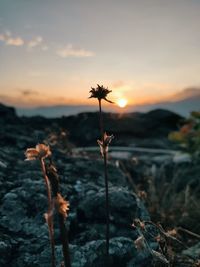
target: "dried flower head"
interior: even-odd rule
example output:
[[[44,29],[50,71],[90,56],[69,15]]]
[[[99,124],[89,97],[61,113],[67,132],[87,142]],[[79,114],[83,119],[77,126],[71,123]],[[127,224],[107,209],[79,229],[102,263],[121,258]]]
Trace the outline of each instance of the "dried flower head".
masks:
[[[91,91],[90,89],[91,96],[88,98],[97,98],[100,102],[102,99],[110,103],[114,103],[106,98],[109,93],[113,91],[109,90],[107,89],[109,88],[104,88],[103,84],[102,86],[101,86],[97,84],[97,88],[91,88]]]
[[[43,159],[48,157],[52,154],[51,153],[49,146],[48,146],[44,144],[39,144],[34,148],[28,148],[25,153],[26,159],[26,160],[30,160]]]
[[[103,157],[106,153],[107,155],[109,145],[114,137],[113,135],[107,135],[106,131],[103,136],[103,140],[97,140],[97,144],[98,143],[100,147],[100,151]]]
[[[56,205],[57,203],[59,213],[62,214],[63,217],[66,218],[68,214],[69,208],[69,202],[64,199],[61,195],[62,194],[57,194],[56,199]]]

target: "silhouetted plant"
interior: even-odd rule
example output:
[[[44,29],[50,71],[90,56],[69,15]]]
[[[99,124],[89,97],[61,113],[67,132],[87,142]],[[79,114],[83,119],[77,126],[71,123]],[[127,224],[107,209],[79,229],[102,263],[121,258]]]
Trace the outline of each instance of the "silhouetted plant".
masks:
[[[104,130],[103,119],[102,112],[101,101],[104,100],[110,103],[114,103],[113,102],[107,99],[107,95],[112,91],[97,84],[97,88],[91,88],[90,92],[91,94],[92,95],[88,98],[96,98],[98,99],[99,109],[99,120],[100,128],[101,140],[97,140],[98,143],[100,147],[100,151],[103,158],[104,164],[104,168],[105,188],[106,208],[106,258],[107,266],[109,266],[109,231],[109,204],[108,175],[107,165],[108,151],[108,147],[110,143],[114,137],[113,135],[108,136]]]
[[[55,249],[54,234],[53,215],[54,205],[55,203],[58,212],[59,218],[59,225],[61,237],[61,242],[62,242],[65,267],[71,267],[70,261],[68,244],[67,231],[65,227],[64,221],[67,216],[67,213],[69,209],[69,204],[61,195],[59,191],[59,181],[56,169],[52,162],[51,157],[52,154],[48,145],[43,144],[39,144],[34,148],[28,148],[25,153],[26,160],[38,160],[40,161],[42,173],[44,177],[47,191],[48,205],[48,211],[44,215],[46,221],[48,226],[50,243],[51,245],[51,266],[54,267],[56,266],[55,259]],[[50,159],[50,163],[48,166],[45,162],[46,158]],[[54,198],[52,200],[52,193]]]

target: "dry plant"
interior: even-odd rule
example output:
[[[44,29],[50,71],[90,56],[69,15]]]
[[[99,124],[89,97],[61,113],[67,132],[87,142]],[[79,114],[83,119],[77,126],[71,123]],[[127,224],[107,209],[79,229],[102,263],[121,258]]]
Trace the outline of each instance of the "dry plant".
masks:
[[[176,251],[178,246],[185,249],[189,248],[180,240],[179,241],[180,233],[179,235],[180,230],[179,228],[174,228],[170,230],[166,231],[163,228],[161,224],[157,223],[157,224],[151,221],[140,221],[139,219],[135,219],[133,224],[133,228],[137,230],[140,236],[134,241],[135,247],[139,250],[146,250],[152,257],[152,262],[153,266],[175,266],[179,265],[181,259],[177,255]],[[145,235],[150,235],[156,241],[158,245],[158,251],[156,251],[150,247],[146,239]],[[195,265],[198,261],[197,258],[185,255],[186,259],[183,261],[187,262],[189,261],[192,266],[197,266]],[[151,235],[148,229],[148,225],[153,226],[156,230],[156,235]],[[180,228],[184,231],[191,235],[195,235],[195,237],[200,238],[200,236],[193,233],[185,229]]]
[[[114,137],[113,135],[107,135],[105,131],[104,130],[103,120],[102,111],[101,101],[104,100],[110,103],[114,103],[113,102],[107,99],[107,95],[112,91],[102,87],[104,86],[97,85],[97,88],[91,88],[90,92],[91,94],[92,95],[88,98],[94,98],[98,99],[99,109],[99,121],[100,129],[101,139],[97,141],[100,147],[100,151],[103,158],[104,164],[104,168],[105,188],[106,208],[106,265],[109,266],[109,237],[110,233],[109,226],[109,203],[108,176],[108,172],[107,168],[108,164],[107,162],[108,158],[108,147],[110,143]]]
[[[67,231],[65,226],[64,221],[67,216],[67,213],[69,209],[69,202],[65,200],[61,195],[59,191],[59,181],[56,169],[52,162],[51,157],[52,154],[48,145],[43,144],[39,144],[34,148],[28,148],[25,153],[26,160],[39,160],[40,162],[42,173],[43,174],[47,191],[48,207],[48,211],[44,215],[46,221],[48,226],[50,243],[51,245],[51,266],[56,267],[55,252],[54,230],[53,219],[54,205],[58,211],[59,219],[59,225],[61,237],[61,242],[62,242],[65,267],[71,267],[68,244]],[[47,158],[50,160],[50,164],[48,166],[45,161]],[[52,197],[53,194],[53,199]]]

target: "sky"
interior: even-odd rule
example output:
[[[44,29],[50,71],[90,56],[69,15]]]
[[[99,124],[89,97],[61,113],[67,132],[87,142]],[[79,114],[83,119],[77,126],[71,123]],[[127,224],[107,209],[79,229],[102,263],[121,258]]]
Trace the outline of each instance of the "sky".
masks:
[[[0,0],[0,102],[19,107],[29,107],[46,105],[69,104],[94,104],[94,100],[88,100],[90,88],[99,84],[109,88],[112,92],[109,98],[115,101],[121,98],[127,99],[129,104],[137,104],[156,101],[167,97],[188,87],[200,87],[200,15],[200,0],[194,0],[70,0]]]

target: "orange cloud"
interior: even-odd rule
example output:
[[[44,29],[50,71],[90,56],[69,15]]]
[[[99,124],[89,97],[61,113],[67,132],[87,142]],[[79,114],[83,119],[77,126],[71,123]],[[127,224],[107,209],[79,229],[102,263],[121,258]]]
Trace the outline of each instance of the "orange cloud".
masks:
[[[24,40],[20,37],[12,37],[10,32],[6,32],[5,34],[1,34],[0,37],[0,41],[3,41],[6,45],[15,46],[20,46],[24,45]]]

